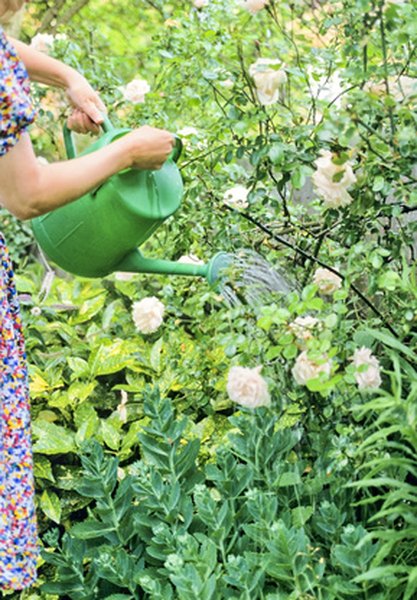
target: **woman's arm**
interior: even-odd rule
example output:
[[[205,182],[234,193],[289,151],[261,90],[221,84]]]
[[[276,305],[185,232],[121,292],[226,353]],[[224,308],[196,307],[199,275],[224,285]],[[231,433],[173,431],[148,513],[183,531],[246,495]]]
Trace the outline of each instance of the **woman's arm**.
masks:
[[[128,167],[133,167],[152,170],[160,168],[172,150],[174,142],[173,136],[167,131],[145,126],[131,132],[107,146],[93,153],[77,158],[44,166],[39,164],[34,153],[28,133],[23,134],[20,140],[7,154],[0,158],[0,203],[19,219],[31,219],[78,198],[116,173]]]
[[[103,113],[106,113],[106,108],[99,96],[83,76],[71,67],[47,55],[32,48],[26,44],[13,38],[9,38],[27,69],[30,79],[36,82],[60,88],[65,90],[70,102],[77,110],[70,123],[70,127],[76,131],[81,132],[91,131],[98,132],[97,124],[103,123]],[[88,117],[91,121],[85,118],[82,113]]]

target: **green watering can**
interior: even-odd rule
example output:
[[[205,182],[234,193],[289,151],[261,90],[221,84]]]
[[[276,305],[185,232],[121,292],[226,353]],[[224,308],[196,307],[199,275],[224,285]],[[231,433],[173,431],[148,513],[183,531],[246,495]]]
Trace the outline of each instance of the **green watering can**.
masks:
[[[219,252],[205,265],[195,265],[144,257],[138,249],[167,218],[176,212],[180,205],[183,194],[183,182],[176,163],[183,147],[178,137],[173,152],[160,170],[152,171],[129,169],[122,171],[77,200],[32,220],[32,226],[36,240],[47,256],[63,270],[84,277],[103,277],[115,271],[203,276],[212,284],[218,279],[220,271],[229,263],[228,253]],[[102,125],[104,134],[81,154],[87,154],[107,145],[130,131],[126,128],[115,128],[107,118]],[[64,126],[64,141],[68,158],[74,158],[76,154],[71,131]]]

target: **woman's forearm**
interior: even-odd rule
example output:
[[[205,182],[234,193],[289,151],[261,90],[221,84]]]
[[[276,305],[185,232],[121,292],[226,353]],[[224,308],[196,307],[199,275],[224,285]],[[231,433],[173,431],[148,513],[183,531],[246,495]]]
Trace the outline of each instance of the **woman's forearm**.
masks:
[[[173,141],[172,135],[165,131],[145,126],[130,133],[95,152],[78,158],[43,166],[36,159],[28,134],[23,134],[17,145],[0,159],[0,203],[19,219],[30,219],[77,199],[110,177],[126,168],[132,167],[151,170],[160,168],[172,149]]]
[[[30,78],[34,81],[44,84],[65,89],[70,87],[72,82],[82,77],[76,70],[49,56],[32,48],[26,44],[13,38],[9,38],[16,49],[28,72]]]

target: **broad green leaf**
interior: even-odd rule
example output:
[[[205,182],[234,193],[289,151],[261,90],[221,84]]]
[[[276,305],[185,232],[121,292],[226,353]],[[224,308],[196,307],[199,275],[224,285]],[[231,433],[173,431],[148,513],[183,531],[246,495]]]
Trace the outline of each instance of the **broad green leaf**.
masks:
[[[32,429],[34,437],[36,441],[33,447],[34,452],[37,452],[49,455],[60,454],[64,454],[77,451],[73,432],[70,431],[61,426],[45,421],[37,420],[33,422]]]
[[[61,514],[61,507],[59,498],[56,493],[45,489],[40,498],[40,505],[41,509],[47,517],[56,523],[60,524]]]

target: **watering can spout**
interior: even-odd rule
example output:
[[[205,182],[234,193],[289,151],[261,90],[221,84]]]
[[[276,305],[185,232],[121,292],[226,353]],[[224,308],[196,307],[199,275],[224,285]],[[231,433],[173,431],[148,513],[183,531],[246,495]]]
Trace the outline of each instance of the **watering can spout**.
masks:
[[[114,269],[120,271],[142,273],[151,273],[206,277],[210,285],[215,285],[221,276],[222,271],[226,268],[230,262],[230,255],[224,252],[218,252],[207,264],[191,264],[159,259],[155,259],[144,257],[140,251],[136,249],[125,257]]]

